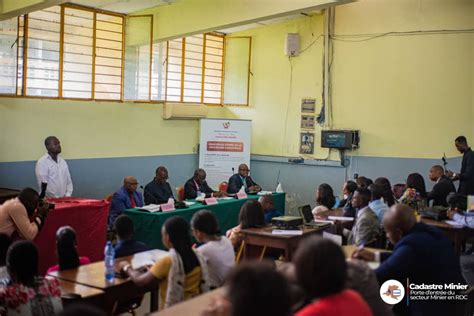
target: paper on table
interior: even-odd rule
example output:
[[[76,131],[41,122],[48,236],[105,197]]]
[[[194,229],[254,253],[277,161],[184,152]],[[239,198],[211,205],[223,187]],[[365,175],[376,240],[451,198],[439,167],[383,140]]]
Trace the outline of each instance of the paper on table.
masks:
[[[148,204],[150,205],[146,205],[139,208],[150,212],[156,212],[160,211],[160,205],[154,204]]]
[[[325,238],[329,239],[333,241],[340,246],[342,246],[342,236],[334,234],[332,234],[327,232],[323,232],[323,238]]]
[[[182,201],[184,202],[186,206],[190,206],[196,204],[196,202],[186,201]]]
[[[314,222],[317,223],[325,223],[334,224],[334,221],[330,220],[314,219]]]
[[[354,218],[353,217],[337,216],[328,216],[329,221],[330,220],[345,221],[354,221]]]
[[[152,265],[159,259],[168,254],[168,252],[163,250],[158,249],[154,249],[154,250],[147,251],[135,254],[133,257],[131,264],[133,269],[138,269],[144,266],[148,265]]]
[[[459,227],[459,228],[463,227],[463,225],[456,222],[457,221],[449,220],[445,220],[444,222],[454,227]]]
[[[274,229],[273,231],[272,229],[272,234],[279,235],[302,235],[303,233],[303,231],[301,230],[286,230]]]

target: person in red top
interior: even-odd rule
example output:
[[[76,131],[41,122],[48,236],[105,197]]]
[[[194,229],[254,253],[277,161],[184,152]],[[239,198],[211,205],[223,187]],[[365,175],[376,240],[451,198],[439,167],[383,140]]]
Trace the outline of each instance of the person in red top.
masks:
[[[373,315],[369,306],[357,292],[345,288],[347,273],[347,266],[345,257],[342,248],[330,240],[313,237],[304,240],[299,247],[295,255],[294,261],[296,273],[297,281],[311,303],[305,306],[294,315],[299,316],[338,316],[342,315],[361,316],[371,316]]]
[[[56,271],[76,268],[81,265],[89,264],[91,260],[87,257],[79,257],[76,246],[77,245],[76,238],[76,234],[73,228],[69,226],[64,226],[59,228],[56,234],[56,239],[58,260],[59,264],[51,267],[47,270],[47,274],[48,273]]]

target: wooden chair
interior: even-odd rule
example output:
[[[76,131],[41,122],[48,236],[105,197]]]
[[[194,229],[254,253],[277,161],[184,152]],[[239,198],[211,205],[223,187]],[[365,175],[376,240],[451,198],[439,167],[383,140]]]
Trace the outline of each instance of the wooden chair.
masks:
[[[107,195],[104,199],[106,201],[110,203],[112,202],[113,194],[111,194]]]
[[[184,186],[180,186],[176,188],[176,190],[179,202],[180,201],[184,201],[185,199],[185,193]]]

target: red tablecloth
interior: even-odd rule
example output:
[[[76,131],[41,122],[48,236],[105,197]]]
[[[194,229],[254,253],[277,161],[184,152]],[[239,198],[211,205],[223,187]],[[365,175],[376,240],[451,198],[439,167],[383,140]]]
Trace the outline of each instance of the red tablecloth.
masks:
[[[57,264],[56,247],[55,235],[58,228],[67,225],[75,229],[77,236],[77,246],[79,255],[89,257],[92,262],[103,260],[104,254],[104,249],[106,240],[107,222],[109,210],[109,202],[102,200],[97,200],[76,198],[49,199],[49,201],[55,203],[55,209],[51,211],[46,219],[44,227],[34,241],[38,248],[40,259],[39,273],[43,275],[50,266]]]

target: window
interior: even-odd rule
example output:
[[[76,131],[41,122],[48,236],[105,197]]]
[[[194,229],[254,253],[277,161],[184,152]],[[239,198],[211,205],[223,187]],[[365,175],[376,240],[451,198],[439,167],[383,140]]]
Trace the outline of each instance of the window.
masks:
[[[0,73],[2,74],[0,77],[0,93],[5,94],[15,94],[17,82],[17,54],[18,52],[16,43],[18,30],[17,29],[17,19],[15,18],[0,22]]]
[[[200,103],[217,104],[221,104],[222,89],[224,36],[215,34],[202,34],[184,38],[167,41],[166,86],[166,91],[165,95],[166,101]]]

